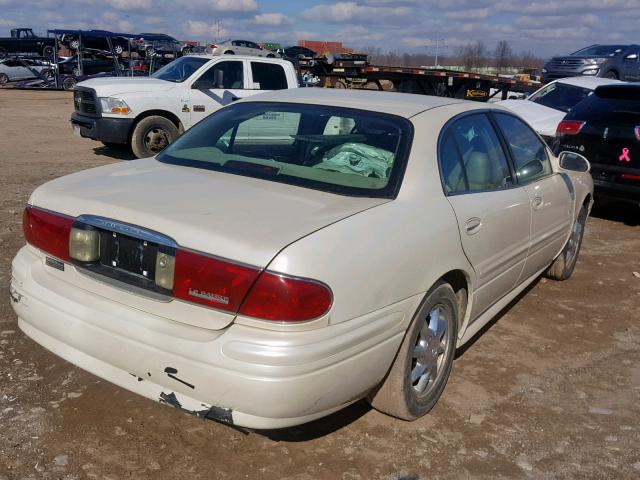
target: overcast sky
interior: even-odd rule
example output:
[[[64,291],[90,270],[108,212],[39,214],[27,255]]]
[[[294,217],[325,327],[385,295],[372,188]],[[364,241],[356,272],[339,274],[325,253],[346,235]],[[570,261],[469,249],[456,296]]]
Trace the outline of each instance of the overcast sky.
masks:
[[[7,33],[13,26],[30,26],[42,34],[49,28],[96,28],[131,33],[150,31],[168,33],[182,40],[213,41],[218,33],[216,20],[220,20],[220,37],[293,44],[299,39],[313,39],[342,42],[351,47],[379,46],[385,51],[433,53],[434,39],[444,39],[445,53],[464,43],[483,40],[491,50],[498,40],[507,40],[516,52],[530,51],[545,58],[555,53],[569,53],[583,46],[595,43],[640,43],[640,0],[362,0],[327,3],[323,1],[263,0],[0,0],[0,31]]]

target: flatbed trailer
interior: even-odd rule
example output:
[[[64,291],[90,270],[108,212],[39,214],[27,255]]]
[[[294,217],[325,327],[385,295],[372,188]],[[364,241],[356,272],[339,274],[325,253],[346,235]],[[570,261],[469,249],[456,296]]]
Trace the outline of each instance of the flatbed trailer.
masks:
[[[314,85],[329,88],[359,88],[450,97],[484,102],[494,99],[508,99],[510,93],[526,94],[534,91],[541,86],[540,82],[526,81],[500,76],[425,67],[399,67],[370,65],[366,55],[353,54],[347,55],[298,59],[298,68],[302,79],[314,78]]]

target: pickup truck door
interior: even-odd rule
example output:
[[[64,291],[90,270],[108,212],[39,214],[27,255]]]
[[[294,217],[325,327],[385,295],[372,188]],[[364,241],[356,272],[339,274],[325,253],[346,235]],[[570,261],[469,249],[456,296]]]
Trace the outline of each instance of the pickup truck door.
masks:
[[[547,267],[561,251],[568,238],[573,221],[575,194],[571,181],[565,174],[554,172],[546,146],[534,131],[520,119],[510,114],[499,113],[494,116],[502,132],[515,167],[517,179],[529,196],[531,213],[531,238],[526,262],[521,277],[522,281],[536,274]]]
[[[229,104],[238,99],[252,95],[260,91],[250,89],[248,67],[245,60],[231,60],[224,59],[211,66],[208,70],[192,83],[189,93],[189,103],[183,106],[183,112],[189,109],[190,121],[190,127],[220,108]]]

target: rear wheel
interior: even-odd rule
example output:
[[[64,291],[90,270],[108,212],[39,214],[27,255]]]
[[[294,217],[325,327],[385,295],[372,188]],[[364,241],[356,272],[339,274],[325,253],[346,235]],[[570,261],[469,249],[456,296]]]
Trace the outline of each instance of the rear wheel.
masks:
[[[580,211],[578,217],[574,223],[570,236],[562,251],[549,267],[545,273],[546,277],[559,281],[568,279],[572,274],[578,259],[584,232],[588,212],[586,206],[583,206]]]
[[[132,133],[131,146],[133,153],[139,158],[144,158],[153,156],[161,151],[178,137],[179,133],[178,129],[173,122],[166,118],[161,116],[149,116],[137,123]]]
[[[0,73],[0,85],[4,85],[9,82],[9,78],[6,74],[2,73]]]
[[[617,79],[619,78],[617,73],[614,71],[608,71],[604,76],[604,78],[613,79]]]
[[[77,82],[75,78],[71,77],[65,77],[62,83],[62,86],[65,91],[69,91],[74,90],[75,86]]]
[[[414,420],[428,413],[440,398],[448,379],[452,366],[456,347],[458,324],[458,310],[455,292],[449,284],[440,281],[432,288],[423,301],[409,327],[391,368],[381,386],[369,396],[369,401],[374,408],[389,415],[406,420]]]
[[[114,51],[116,54],[117,55],[122,55],[122,54],[124,51],[124,47],[121,45],[118,45],[114,46]]]

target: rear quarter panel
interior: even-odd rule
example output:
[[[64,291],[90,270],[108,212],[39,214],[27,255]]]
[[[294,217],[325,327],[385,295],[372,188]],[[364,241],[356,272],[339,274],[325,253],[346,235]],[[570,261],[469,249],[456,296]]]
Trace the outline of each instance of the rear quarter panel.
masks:
[[[413,118],[415,134],[403,182],[397,198],[328,226],[297,241],[280,252],[269,265],[270,270],[319,280],[329,285],[334,293],[334,303],[329,315],[329,323],[340,323],[380,309],[417,295],[419,300],[443,274],[455,269],[463,270],[473,279],[472,270],[462,251],[458,227],[454,213],[443,192],[437,167],[437,138],[441,127],[451,116],[442,108]],[[411,311],[405,312],[404,326],[408,325],[417,305],[414,301]]]

